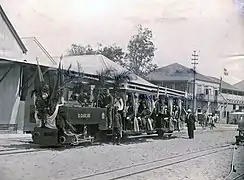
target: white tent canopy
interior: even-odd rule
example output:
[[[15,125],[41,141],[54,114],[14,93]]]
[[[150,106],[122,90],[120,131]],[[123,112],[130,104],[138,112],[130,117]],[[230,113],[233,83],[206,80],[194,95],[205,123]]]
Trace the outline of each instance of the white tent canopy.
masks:
[[[126,69],[109,59],[102,55],[84,55],[80,56],[64,56],[62,62],[63,68],[67,70],[70,66],[71,65],[70,71],[78,72],[80,71],[86,74],[97,76],[97,73],[110,68],[115,69],[118,71],[125,71]],[[127,88],[128,89],[136,89],[145,91],[153,93],[157,93],[158,87],[159,86],[157,86],[153,84],[134,74],[132,76],[132,80],[128,83]],[[185,97],[185,92],[172,89],[165,88],[163,87],[159,87],[159,92],[161,94],[167,94],[170,96],[176,96]],[[79,69],[78,64],[80,65],[81,69]]]

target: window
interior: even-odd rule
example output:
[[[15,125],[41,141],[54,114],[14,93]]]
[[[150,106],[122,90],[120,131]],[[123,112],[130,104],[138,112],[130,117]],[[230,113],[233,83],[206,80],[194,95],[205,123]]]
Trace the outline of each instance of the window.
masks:
[[[214,95],[217,96],[218,96],[218,90],[214,90]]]
[[[202,93],[202,89],[201,86],[197,86],[197,94],[201,94]]]
[[[233,110],[236,110],[236,105],[234,103],[233,108]]]
[[[209,90],[209,94],[207,95],[212,95],[212,92],[210,88]]]
[[[205,89],[205,94],[208,95],[209,95],[209,89]]]
[[[226,111],[224,111],[222,115],[225,119],[226,117]]]

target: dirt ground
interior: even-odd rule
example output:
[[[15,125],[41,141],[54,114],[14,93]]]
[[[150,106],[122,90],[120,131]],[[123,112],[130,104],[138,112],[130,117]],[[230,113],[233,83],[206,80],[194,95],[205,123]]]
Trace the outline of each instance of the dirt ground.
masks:
[[[234,127],[219,127],[213,131],[200,129],[196,131],[195,139],[188,139],[185,130],[180,133],[176,133],[176,137],[169,139],[159,139],[155,138],[141,139],[134,141],[128,141],[123,143],[119,146],[114,146],[110,144],[102,144],[91,146],[60,150],[48,150],[37,152],[9,155],[0,155],[0,180],[69,180],[94,173],[111,169],[120,168],[126,166],[160,159],[179,154],[195,151],[195,150],[207,148],[234,142],[236,132]],[[132,176],[123,179],[130,179],[166,180],[221,180],[229,173],[232,154],[232,150],[228,150],[212,155],[200,158],[163,168]],[[15,137],[7,138],[0,135],[1,150],[12,148],[33,148],[27,143],[30,139],[28,136],[19,138]],[[243,149],[239,148],[237,154],[243,158]],[[241,158],[237,158],[237,162],[241,165]],[[95,177],[89,179],[96,179]],[[103,178],[98,179],[102,180]]]

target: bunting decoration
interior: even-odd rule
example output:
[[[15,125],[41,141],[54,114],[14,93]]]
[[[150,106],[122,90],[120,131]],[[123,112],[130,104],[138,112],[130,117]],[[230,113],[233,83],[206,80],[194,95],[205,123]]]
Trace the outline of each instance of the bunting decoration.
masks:
[[[60,88],[61,90],[62,82],[62,73],[61,64],[63,57],[62,55],[60,58],[60,60],[57,73],[57,78],[52,91],[49,101],[50,99],[50,101],[54,99],[52,98],[56,98],[55,95],[58,95],[58,99],[55,100],[60,101],[61,99],[62,94]]]
[[[39,87],[39,92],[41,92],[41,90],[44,85],[44,80],[43,73],[42,73],[38,58],[39,57],[36,57],[37,65],[37,71],[39,79],[39,84],[40,82]]]
[[[165,95],[167,95],[167,86],[165,89]]]
[[[159,85],[157,88],[157,92],[156,99],[159,99]]]

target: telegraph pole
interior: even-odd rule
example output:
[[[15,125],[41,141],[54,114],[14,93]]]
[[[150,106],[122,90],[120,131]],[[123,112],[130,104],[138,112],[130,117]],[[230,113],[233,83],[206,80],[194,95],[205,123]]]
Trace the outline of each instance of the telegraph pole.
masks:
[[[193,111],[194,115],[196,112],[195,107],[196,109],[196,94],[195,90],[196,82],[196,65],[198,64],[197,60],[198,62],[198,53],[197,55],[196,50],[194,50],[192,56],[191,61],[192,59],[192,63],[191,63],[193,66],[194,82],[193,85]]]

